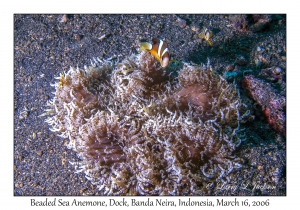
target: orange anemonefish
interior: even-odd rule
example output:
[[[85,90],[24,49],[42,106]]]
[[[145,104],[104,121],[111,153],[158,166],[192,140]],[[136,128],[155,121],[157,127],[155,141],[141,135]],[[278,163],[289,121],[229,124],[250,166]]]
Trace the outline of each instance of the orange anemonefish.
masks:
[[[167,67],[168,66],[170,57],[166,42],[156,38],[153,38],[152,40],[152,44],[148,42],[141,42],[140,45],[140,50],[146,50],[150,52],[160,63],[163,68]]]

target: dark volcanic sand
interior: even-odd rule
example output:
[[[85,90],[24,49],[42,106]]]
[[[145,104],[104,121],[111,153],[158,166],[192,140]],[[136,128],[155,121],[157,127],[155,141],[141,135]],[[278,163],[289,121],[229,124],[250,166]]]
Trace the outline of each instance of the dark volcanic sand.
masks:
[[[133,53],[138,53],[140,39],[149,41],[155,37],[166,39],[173,59],[199,64],[206,63],[208,57],[214,70],[220,74],[235,67],[239,76],[235,78],[242,97],[254,107],[255,120],[244,125],[246,132],[246,139],[235,155],[241,157],[244,161],[243,169],[232,175],[232,183],[236,184],[247,181],[261,185],[268,183],[274,187],[275,183],[277,188],[269,192],[257,189],[232,191],[212,189],[210,195],[286,195],[286,159],[285,138],[275,133],[267,123],[260,110],[248,97],[241,84],[242,75],[252,69],[252,74],[258,77],[261,69],[277,66],[281,68],[284,74],[286,70],[285,62],[286,46],[286,15],[269,15],[270,19],[266,23],[258,24],[254,16],[240,16],[235,18],[229,15],[187,15],[183,14],[177,15],[168,14],[162,15],[149,14],[145,15],[48,15],[16,15],[14,17],[14,189],[14,195],[99,195],[97,189],[85,178],[83,173],[75,174],[75,168],[69,163],[78,161],[75,152],[66,148],[67,139],[63,139],[50,131],[48,124],[44,122],[45,118],[37,117],[44,112],[46,102],[53,97],[54,88],[49,85],[57,80],[53,79],[72,66],[82,67],[90,64],[90,58],[97,57],[106,59],[117,55],[120,60]],[[203,27],[207,27],[213,31],[212,47],[198,37]],[[258,46],[263,49],[268,62],[260,64],[254,62]],[[279,175],[273,175],[278,167]]]

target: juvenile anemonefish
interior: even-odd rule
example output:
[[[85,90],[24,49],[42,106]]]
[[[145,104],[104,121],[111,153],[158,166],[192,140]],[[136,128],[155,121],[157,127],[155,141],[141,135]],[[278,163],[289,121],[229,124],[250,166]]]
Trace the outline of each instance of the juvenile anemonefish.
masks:
[[[153,38],[152,40],[152,44],[148,42],[141,42],[140,45],[140,50],[146,50],[150,52],[160,63],[163,68],[167,67],[169,63],[170,55],[167,47],[167,43],[166,42],[156,38]]]
[[[211,39],[213,35],[212,31],[207,29],[208,28],[203,28],[202,32],[198,35],[199,37],[207,41],[210,46],[212,46],[212,41],[211,43],[210,37]]]

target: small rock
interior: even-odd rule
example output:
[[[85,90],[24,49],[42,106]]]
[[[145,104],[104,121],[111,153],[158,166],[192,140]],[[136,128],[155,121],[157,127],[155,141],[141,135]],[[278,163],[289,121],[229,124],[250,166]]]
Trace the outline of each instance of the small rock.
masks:
[[[280,67],[276,67],[274,70],[274,73],[278,75],[279,74],[283,71],[282,70]]]
[[[75,34],[74,37],[76,41],[80,41],[81,40],[81,36],[77,34]]]
[[[66,163],[66,159],[63,158],[62,161],[62,165],[65,165]]]
[[[236,59],[235,63],[241,66],[245,66],[247,63],[247,61],[244,56],[240,56]]]
[[[260,60],[259,59],[255,59],[255,61],[254,61],[257,68],[260,68],[262,64]]]
[[[41,156],[43,152],[42,151],[42,150],[38,151],[37,150],[37,154],[40,156]]]
[[[257,51],[262,51],[262,49],[259,45],[257,48]]]
[[[281,72],[282,74],[282,69],[279,67],[269,67],[271,68],[262,69],[259,75],[265,79],[269,81],[276,82],[281,81],[282,77]]]
[[[192,31],[197,32],[200,30],[198,26],[194,25],[192,25],[191,28]]]
[[[252,15],[252,19],[255,23],[250,27],[251,30],[255,32],[259,31],[263,29],[269,24],[272,19],[270,15],[262,15],[254,14],[256,15]]]
[[[225,69],[225,70],[229,72],[234,70],[235,68],[235,66],[233,65],[227,65]]]
[[[281,52],[283,51],[281,47],[278,47],[278,48],[277,52],[279,53],[283,53]]]
[[[100,41],[102,41],[105,37],[106,39],[106,35],[104,35],[106,34],[102,35],[97,39]]]
[[[236,29],[240,31],[246,30],[247,26],[248,28],[248,23],[247,16],[245,14],[239,15],[233,14],[235,15],[229,15],[228,19],[233,23],[228,26],[232,26]]]
[[[179,27],[184,28],[186,27],[186,21],[180,18],[177,18]]]
[[[61,23],[66,23],[68,19],[67,15],[65,14],[64,14],[61,19],[60,22]]]

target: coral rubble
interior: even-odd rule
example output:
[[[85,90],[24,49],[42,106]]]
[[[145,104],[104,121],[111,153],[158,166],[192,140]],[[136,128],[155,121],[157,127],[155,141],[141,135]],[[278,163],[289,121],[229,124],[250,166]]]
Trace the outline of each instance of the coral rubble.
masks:
[[[225,79],[213,73],[211,66],[193,66],[185,62],[177,77],[173,77],[170,68],[162,69],[153,56],[148,52],[143,52],[138,55],[132,55],[120,63],[114,64],[108,61],[95,61],[91,66],[84,69],[70,69],[66,74],[59,76],[59,81],[55,85],[56,91],[53,100],[49,102],[51,116],[46,120],[51,126],[51,130],[70,140],[69,147],[76,151],[82,161],[76,164],[77,170],[85,173],[87,178],[96,185],[102,195],[198,195],[205,194],[205,182],[226,182],[226,177],[234,171],[242,167],[240,159],[235,157],[233,153],[241,141],[238,135],[240,124],[250,114],[243,105],[235,86],[227,83]]]
[[[286,137],[286,116],[285,112],[286,102],[285,96],[282,96],[276,92],[276,91],[270,84],[263,81],[252,76],[246,76],[244,79],[244,84],[246,88],[249,92],[252,98],[260,105],[263,112],[266,117],[268,122],[274,130],[275,130]]]

